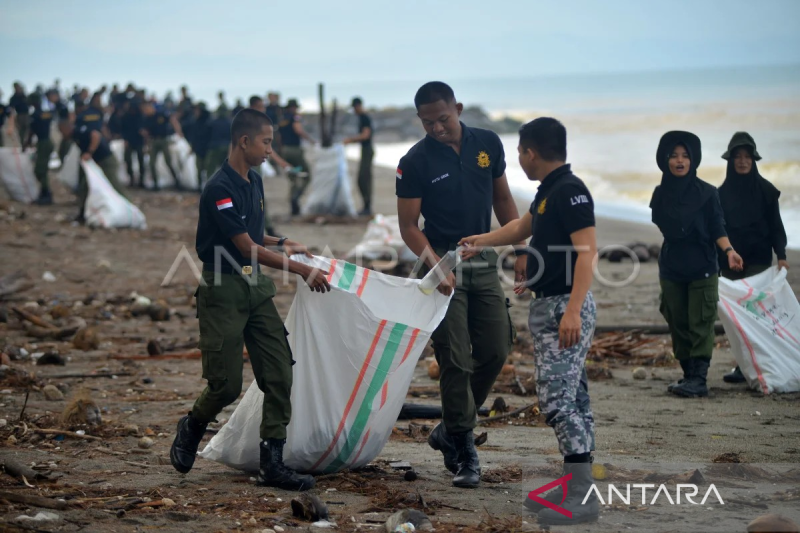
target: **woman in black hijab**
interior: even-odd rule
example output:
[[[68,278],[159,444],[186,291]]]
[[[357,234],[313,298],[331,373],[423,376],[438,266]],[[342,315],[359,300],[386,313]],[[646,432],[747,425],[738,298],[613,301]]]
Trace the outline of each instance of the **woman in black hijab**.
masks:
[[[725,180],[718,190],[730,241],[742,257],[744,266],[742,272],[730,270],[724,257],[720,256],[721,275],[729,279],[736,280],[755,275],[767,270],[773,262],[773,251],[778,258],[778,269],[789,268],[786,258],[787,237],[780,214],[779,203],[780,191],[760,175],[756,162],[761,159],[752,136],[745,132],[735,132],[722,158],[728,161]],[[738,366],[732,372],[724,376],[723,380],[730,383],[740,383],[746,381]]]
[[[717,315],[718,281],[717,246],[727,255],[729,269],[737,271],[742,269],[742,259],[734,250],[728,239],[718,194],[714,187],[698,178],[696,172],[701,160],[701,145],[698,137],[690,132],[672,131],[662,136],[657,151],[657,163],[662,172],[661,184],[655,188],[651,201],[652,219],[664,237],[659,263],[661,311],[669,326],[675,356],[679,361],[684,373],[683,379],[669,386],[668,391],[681,397],[702,397],[708,395],[706,380],[714,345],[714,323]]]

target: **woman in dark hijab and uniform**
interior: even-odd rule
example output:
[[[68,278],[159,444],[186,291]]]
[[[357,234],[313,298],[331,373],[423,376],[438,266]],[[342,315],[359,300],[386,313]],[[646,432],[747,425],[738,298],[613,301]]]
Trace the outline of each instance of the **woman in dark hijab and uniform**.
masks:
[[[662,136],[657,151],[657,163],[662,172],[661,184],[656,187],[651,200],[652,220],[658,227],[664,237],[659,263],[661,312],[668,324],[672,338],[674,354],[683,369],[683,379],[669,386],[668,391],[681,397],[703,397],[708,395],[706,380],[714,345],[714,324],[717,316],[718,280],[717,246],[728,257],[728,268],[735,271],[742,270],[742,260],[731,245],[726,233],[722,209],[717,191],[713,186],[699,179],[696,172],[701,160],[701,143],[697,136],[689,132],[671,131]]]
[[[778,269],[789,267],[786,257],[787,237],[780,214],[779,203],[780,191],[759,174],[756,162],[761,159],[752,136],[745,132],[736,132],[730,141],[727,150],[721,157],[728,161],[725,181],[718,189],[730,241],[743,258],[743,271],[729,270],[725,256],[720,256],[721,275],[727,279],[737,280],[756,275],[770,268],[773,260],[773,251],[778,258]],[[732,372],[724,376],[723,380],[730,383],[746,382],[738,366]]]

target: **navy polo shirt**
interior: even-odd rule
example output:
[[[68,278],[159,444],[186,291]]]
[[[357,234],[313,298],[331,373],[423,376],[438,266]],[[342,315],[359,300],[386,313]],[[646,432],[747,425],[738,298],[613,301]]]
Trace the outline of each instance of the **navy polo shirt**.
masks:
[[[279,130],[281,138],[281,144],[284,146],[295,146],[299,147],[301,144],[301,137],[295,132],[293,127],[295,122],[300,122],[300,115],[287,115],[279,122]]]
[[[37,109],[32,116],[31,123],[31,130],[36,136],[39,141],[48,140],[50,137],[50,128],[53,117],[53,111]]]
[[[494,180],[502,176],[506,168],[503,146],[497,134],[488,130],[468,127],[461,122],[462,132],[461,150],[459,155],[452,148],[428,136],[413,146],[400,161],[396,174],[396,195],[400,198],[422,198],[421,213],[425,220],[424,232],[432,245],[456,243],[464,237],[489,232],[491,224]]]
[[[163,111],[156,111],[154,114],[145,118],[145,127],[151,138],[155,138],[162,139],[167,137],[169,133],[168,129],[169,123],[168,115]]]
[[[85,124],[81,124],[80,126],[76,125],[73,134],[75,141],[82,153],[87,152],[91,144],[91,135],[93,131],[98,131]],[[110,148],[105,138],[103,138],[101,133],[101,140],[92,156],[93,160],[99,163],[108,157],[112,155]]]
[[[265,231],[264,208],[264,193],[261,175],[252,170],[247,171],[249,182],[240,175],[231,167],[227,159],[208,182],[201,195],[196,240],[196,250],[201,261],[205,264],[213,265],[215,260],[215,246],[223,247],[240,266],[249,265],[256,266],[250,257],[243,257],[230,239],[235,236],[246,232],[257,245],[262,246]],[[221,265],[229,264],[223,255]]]
[[[94,107],[90,107],[77,117],[76,124],[76,128],[82,125],[86,125],[90,129],[102,131],[103,121],[104,117],[102,111]]]
[[[28,99],[26,95],[22,93],[15,93],[11,97],[9,102],[9,106],[13,108],[18,115],[28,115],[30,107],[28,101]]]
[[[546,297],[570,293],[578,254],[571,250],[568,257],[565,247],[572,247],[571,234],[582,229],[595,226],[594,205],[590,192],[584,183],[571,172],[570,164],[566,164],[553,171],[541,182],[530,208],[532,219],[531,233],[532,237],[528,246],[537,252],[529,252],[527,264],[527,278],[529,282],[538,276],[540,277],[528,287],[539,295]]]

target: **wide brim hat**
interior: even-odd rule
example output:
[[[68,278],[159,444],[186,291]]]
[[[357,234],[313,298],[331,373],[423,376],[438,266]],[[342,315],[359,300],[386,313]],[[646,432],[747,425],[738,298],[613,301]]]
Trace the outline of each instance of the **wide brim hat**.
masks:
[[[752,150],[752,156],[755,161],[759,161],[761,157],[756,148],[756,144],[752,136],[746,132],[736,132],[729,142],[727,151],[723,153],[721,157],[726,160],[729,160],[731,155],[735,149],[744,146],[750,147]]]

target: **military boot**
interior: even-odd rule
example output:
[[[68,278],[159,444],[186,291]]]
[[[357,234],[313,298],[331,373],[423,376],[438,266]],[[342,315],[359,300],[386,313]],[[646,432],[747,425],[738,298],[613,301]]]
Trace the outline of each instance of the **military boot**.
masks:
[[[747,381],[741,370],[739,366],[736,366],[731,372],[723,376],[723,381],[727,383],[743,383]]]
[[[276,439],[272,438],[260,443],[260,469],[257,478],[256,484],[260,486],[269,486],[291,491],[305,491],[314,487],[315,481],[311,475],[300,475],[283,464],[283,450],[286,439]]]
[[[541,510],[538,514],[538,523],[542,525],[567,525],[578,524],[597,520],[599,516],[599,507],[596,492],[590,490],[593,483],[591,463],[564,463],[564,475],[572,475],[571,479],[567,480],[567,496],[563,503],[558,506],[570,513],[571,517],[549,508]]]
[[[690,358],[690,375],[684,382],[676,386],[671,390],[672,394],[687,398],[702,397],[708,396],[707,381],[707,374],[710,363],[710,358]]]
[[[451,473],[456,474],[459,470],[457,453],[452,439],[445,430],[443,423],[439,423],[432,431],[428,438],[428,443],[431,448],[442,453],[444,457],[444,465]]]
[[[473,430],[450,435],[457,453],[458,470],[452,481],[453,485],[460,488],[474,488],[478,487],[480,480],[480,466],[477,452],[475,448]]]
[[[176,436],[170,450],[170,459],[173,466],[176,470],[182,473],[188,473],[191,469],[195,460],[199,444],[206,430],[207,423],[200,423],[190,414],[181,418],[178,423]]]
[[[689,358],[685,359],[680,359],[679,362],[684,374],[682,378],[677,381],[672,383],[668,385],[667,390],[668,392],[672,392],[672,389],[678,385],[682,384],[686,380],[688,376],[689,362]]]

